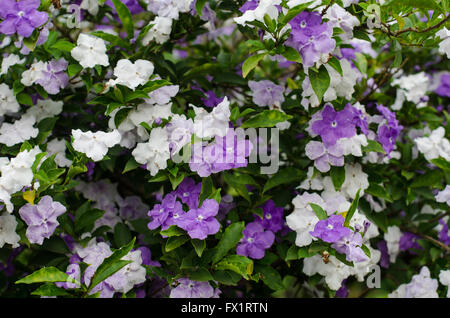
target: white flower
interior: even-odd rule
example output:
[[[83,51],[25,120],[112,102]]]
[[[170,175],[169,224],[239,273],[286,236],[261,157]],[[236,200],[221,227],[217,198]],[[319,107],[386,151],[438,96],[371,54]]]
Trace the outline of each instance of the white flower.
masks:
[[[306,190],[324,190],[323,179],[321,175],[321,174],[314,175],[314,167],[310,166],[309,168],[308,166],[307,178],[302,182],[298,188],[300,188]]]
[[[439,280],[442,285],[447,286],[448,290],[447,291],[447,298],[450,298],[450,270],[441,270],[439,274]]]
[[[359,157],[362,157],[362,151],[361,147],[366,145],[367,147],[368,143],[366,136],[363,134],[359,134],[361,135],[356,135],[350,138],[343,138],[339,139],[337,143],[338,143],[340,148],[343,149],[343,155],[346,156],[351,154],[351,155]]]
[[[43,71],[47,71],[47,63],[40,61],[39,61],[32,64],[29,70],[23,72],[22,74],[21,83],[26,86],[30,86],[32,85],[38,80],[44,77]]]
[[[445,131],[444,127],[440,127],[432,131],[431,136],[427,137],[416,138],[414,141],[418,148],[419,152],[423,153],[425,157],[428,161],[441,157],[450,162],[450,143],[448,139],[444,137],[445,135]]]
[[[229,118],[231,114],[229,107],[230,104],[226,96],[223,101],[215,107],[213,109],[211,113],[208,113],[204,108],[196,107],[191,105],[194,109],[196,115],[194,121],[194,131],[197,136],[201,138],[205,138],[217,136],[222,137],[226,135],[229,125]]]
[[[361,189],[360,194],[362,196],[365,189],[369,188],[368,175],[363,172],[360,164],[358,163],[352,165],[345,165],[345,180],[341,187],[341,191],[345,193],[349,198],[355,198],[358,189]]]
[[[449,57],[450,59],[450,32],[445,26],[444,28],[437,32],[436,35],[439,36],[442,41],[440,42],[439,47],[439,52],[442,54],[446,54],[448,59]]]
[[[346,7],[350,6],[351,4],[355,4],[359,2],[361,0],[343,0],[343,6]]]
[[[193,0],[144,0],[148,5],[147,9],[151,11],[156,15],[161,17],[165,17],[178,20],[179,16],[179,13],[184,13],[189,12],[191,4],[192,4]]]
[[[143,103],[138,106],[136,110],[131,111],[128,118],[135,127],[137,127],[137,133],[139,137],[143,140],[147,140],[149,136],[147,130],[139,124],[144,122],[151,126],[156,119],[167,119],[172,115],[171,108],[172,104],[171,103],[164,105],[154,105]],[[122,130],[122,124],[121,126]]]
[[[138,86],[147,83],[154,70],[153,64],[149,61],[140,59],[133,63],[129,60],[125,59],[118,60],[118,62],[114,70],[114,76],[117,78],[114,80],[110,80],[106,85],[110,87],[118,84],[126,86],[133,90]]]
[[[3,247],[5,243],[11,244],[13,248],[15,248],[19,247],[20,236],[16,233],[17,222],[15,217],[13,215],[4,213],[6,214],[4,214],[0,215],[0,248],[2,248]]]
[[[435,197],[436,201],[439,202],[448,203],[446,204],[450,206],[450,185],[446,185],[445,189],[439,192],[438,193]]]
[[[75,129],[77,130],[72,130],[72,134],[74,138],[73,145],[74,149],[79,152],[84,153],[90,158],[95,161],[99,161],[102,160],[108,151],[108,149],[119,143],[120,143],[121,135],[117,130],[112,130],[114,131],[108,133],[100,131],[94,133],[90,131],[83,132],[79,129]]]
[[[133,150],[132,154],[136,161],[141,164],[145,164],[147,169],[153,177],[161,169],[165,169],[167,166],[167,161],[170,157],[170,153],[168,136],[167,131],[160,127],[152,129],[148,142],[144,143],[138,143],[137,147]]]
[[[2,116],[9,113],[14,113],[19,111],[20,107],[19,103],[17,101],[12,89],[10,89],[8,85],[7,85],[3,83],[1,84],[0,85],[0,116]]]
[[[157,104],[161,105],[168,104],[171,100],[171,98],[176,96],[178,94],[179,90],[179,86],[177,85],[167,85],[169,86],[164,86],[153,91],[149,94],[149,98],[147,100],[146,98],[146,103],[151,104]]]
[[[422,101],[423,96],[425,96],[429,88],[430,80],[424,72],[422,72],[413,75],[403,76],[392,81],[392,85],[397,85],[401,88],[397,90],[397,95],[395,103],[392,107],[393,110],[400,110],[405,100],[415,103],[417,108],[422,108],[426,106],[426,102]]]
[[[88,34],[81,33],[78,38],[77,42],[77,46],[71,50],[71,54],[74,59],[78,61],[83,68],[92,68],[96,65],[109,66],[109,61],[108,56],[106,53],[107,48],[104,40]]]
[[[66,147],[64,139],[60,140],[56,138],[47,143],[46,153],[47,152],[49,156],[56,154],[55,159],[56,164],[60,167],[70,167],[72,163],[72,161],[66,158],[65,153]]]
[[[3,123],[0,129],[0,142],[8,146],[9,147],[14,145],[36,137],[40,131],[36,128],[34,128],[35,118],[30,116],[23,116],[20,120],[16,120],[13,124],[7,123]]]
[[[4,74],[7,74],[9,67],[18,64],[22,64],[25,62],[25,58],[21,59],[20,58],[18,55],[13,54],[9,54],[8,56],[4,58],[1,65],[1,69],[0,76]]]
[[[341,286],[343,280],[349,277],[352,273],[351,267],[346,265],[337,259],[333,256],[328,257],[329,263],[324,263],[320,255],[315,255],[312,257],[304,259],[303,271],[306,275],[311,276],[318,274],[325,276],[325,281],[330,289],[334,290],[338,290]]]
[[[388,227],[387,231],[384,235],[384,238],[387,243],[388,252],[390,257],[390,261],[391,263],[395,263],[397,257],[400,251],[399,243],[402,235],[402,233],[399,228],[399,227],[395,226],[392,226]]]
[[[83,0],[80,5],[80,8],[86,10],[92,15],[96,16],[99,10],[99,4],[98,0]]]
[[[26,113],[26,116],[30,116],[35,118],[36,122],[40,122],[42,119],[46,118],[53,117],[61,113],[63,108],[63,101],[54,101],[50,99],[46,99],[48,100],[38,100],[36,104],[28,109]]]
[[[238,24],[243,25],[247,22],[256,21],[264,22],[264,17],[267,13],[271,19],[277,19],[278,15],[278,8],[275,6],[281,4],[281,0],[260,0],[258,7],[253,10],[248,10],[241,16],[233,19]]]
[[[172,118],[170,122],[165,127],[168,133],[169,139],[171,146],[171,153],[174,154],[178,153],[183,147],[185,145],[191,142],[191,138],[193,131],[193,124],[192,119],[186,119],[185,115],[181,115],[175,114]]]
[[[305,191],[302,195],[298,195],[294,198],[292,202],[295,208],[293,212],[289,215],[286,218],[287,225],[293,230],[297,232],[297,235],[295,244],[300,247],[309,245],[313,240],[313,238],[309,232],[314,230],[315,225],[319,220],[315,213],[312,209],[309,203],[314,203],[321,206],[324,206],[324,201],[319,195],[315,193],[311,194]]]
[[[35,160],[36,155],[42,151],[37,146],[30,150],[26,150],[21,152],[14,158],[10,160],[7,158],[1,158],[0,170],[1,174],[0,181],[0,201],[4,202],[8,212],[12,212],[14,207],[10,200],[11,199],[11,195],[21,190],[26,186],[30,186],[33,179],[33,173],[31,168]]]
[[[292,8],[299,5],[309,3],[307,2],[311,2],[311,0],[290,0],[287,2],[287,6],[290,8]],[[321,0],[317,0],[308,6],[309,9],[311,9],[315,7],[320,6],[322,1]]]
[[[148,45],[153,39],[157,43],[161,44],[166,42],[170,38],[170,34],[172,29],[172,18],[156,16],[154,20],[149,23],[150,25],[153,24],[153,27],[149,29],[146,35],[143,37],[142,42],[144,45]]]
[[[126,293],[132,289],[135,285],[140,284],[146,281],[146,269],[142,265],[142,258],[140,250],[132,251],[122,258],[122,260],[128,260],[133,262],[125,266],[116,273],[124,277],[125,279],[111,280],[112,285],[116,292]]]
[[[399,286],[396,290],[389,294],[388,293],[388,298],[439,298],[437,291],[438,286],[438,282],[436,279],[432,279],[428,267],[424,266],[421,270],[419,274],[413,276],[411,282],[407,284],[403,284]]]

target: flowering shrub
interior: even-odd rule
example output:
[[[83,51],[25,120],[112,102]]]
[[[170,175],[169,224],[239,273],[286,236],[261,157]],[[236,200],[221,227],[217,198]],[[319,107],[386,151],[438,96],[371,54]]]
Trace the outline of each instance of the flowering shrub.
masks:
[[[115,0],[2,0],[0,6],[0,46],[2,51],[0,81],[0,267],[0,294],[5,297],[254,297],[450,297],[450,271],[449,255],[450,155],[450,71],[449,0]]]

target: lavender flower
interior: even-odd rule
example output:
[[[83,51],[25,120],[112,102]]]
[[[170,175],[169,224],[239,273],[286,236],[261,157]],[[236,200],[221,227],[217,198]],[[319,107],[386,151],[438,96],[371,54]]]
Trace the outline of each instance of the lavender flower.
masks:
[[[216,234],[220,228],[220,224],[215,217],[218,213],[219,205],[216,200],[212,199],[205,199],[201,207],[197,209],[192,209],[186,213],[180,216],[176,222],[176,225],[187,231],[189,236],[192,238],[201,239],[205,239],[209,235]]]
[[[52,197],[45,195],[36,206],[28,203],[20,208],[19,214],[28,226],[26,231],[26,235],[30,242],[35,244],[42,245],[44,238],[50,238],[59,224],[56,218],[65,213],[66,209],[61,203],[53,201]]]
[[[259,223],[267,230],[269,230],[275,233],[281,230],[283,226],[284,222],[283,215],[283,208],[276,206],[274,201],[270,199],[262,206],[263,212],[263,218],[255,214],[255,221]]]
[[[218,289],[214,290],[214,288],[207,282],[203,282],[193,281],[189,279],[185,278],[179,278],[178,281],[179,285],[171,290],[170,298],[217,298],[220,292]]]
[[[244,235],[236,249],[236,254],[246,256],[255,259],[259,259],[263,258],[265,254],[265,250],[271,247],[274,241],[275,237],[274,233],[271,231],[265,231],[263,225],[258,222],[250,222],[246,227],[243,232]]]
[[[0,9],[0,18],[4,19],[0,26],[0,33],[8,35],[12,35],[16,33],[26,38],[32,35],[35,28],[39,27],[48,21],[48,14],[45,12],[36,11],[41,4],[40,0],[22,0],[18,2],[14,0],[3,0]]]
[[[257,105],[261,107],[268,106],[279,105],[284,102],[284,98],[283,94],[284,90],[284,87],[275,84],[269,80],[263,80],[258,82],[254,81],[249,81],[248,85],[252,91],[253,95],[253,102]]]
[[[68,63],[63,57],[57,61],[55,60],[50,61],[47,66],[47,70],[42,71],[43,76],[36,81],[36,83],[41,85],[49,94],[55,94],[59,93],[60,89],[62,89],[66,87],[69,81],[68,75],[64,71],[68,68]]]
[[[322,19],[319,13],[303,11],[289,22],[292,28],[290,36],[286,43],[286,44],[295,48],[300,52],[304,67],[308,68],[312,66],[320,60],[322,54],[328,54],[335,48],[336,44],[335,40],[332,39],[333,29],[331,26],[326,23],[322,23]]]
[[[354,114],[351,108],[346,107],[343,111],[336,112],[332,106],[327,104],[321,114],[322,118],[323,119],[314,121],[312,125],[312,131],[317,134],[321,136],[322,140],[326,146],[330,146],[336,144],[337,140],[341,138],[350,138],[356,135],[356,130],[355,126],[353,122]]]
[[[156,204],[153,209],[148,212],[148,216],[152,216],[152,221],[148,224],[148,228],[151,230],[158,228],[160,225],[163,230],[168,228],[173,222],[172,218],[173,218],[185,213],[182,208],[182,204],[176,200],[176,195],[171,193],[170,193],[165,196],[160,204]]]
[[[194,209],[198,208],[199,198],[201,191],[201,183],[196,184],[194,180],[191,178],[185,178],[180,184],[175,192],[179,199],[180,198],[182,202],[187,204],[190,209]]]
[[[419,236],[409,232],[403,232],[399,244],[400,251],[404,251],[408,250],[412,248],[417,249],[422,249],[422,248],[417,242],[417,241],[420,237]]]
[[[314,231],[310,231],[310,234],[315,237],[319,238],[326,242],[330,243],[334,243],[340,240],[341,238],[349,236],[351,234],[351,230],[348,228],[343,226],[344,220],[343,215],[331,215],[328,219],[317,222],[314,228]]]
[[[314,164],[317,169],[322,172],[328,172],[330,169],[330,165],[335,166],[344,166],[344,151],[342,147],[337,144],[330,146],[326,148],[324,144],[320,142],[316,141],[311,141],[305,146],[305,151],[308,158],[315,161]]]
[[[400,133],[403,128],[399,123],[396,117],[395,113],[391,112],[388,108],[378,104],[377,109],[385,119],[387,123],[379,126],[377,132],[378,136],[377,139],[381,144],[388,156],[393,150],[395,145],[396,140]]]
[[[346,261],[362,262],[368,259],[361,247],[362,245],[362,238],[360,233],[356,232],[350,232],[350,234],[341,238],[336,242],[332,244],[332,247],[336,249],[340,253],[346,254]]]
[[[439,95],[445,97],[450,97],[450,74],[445,74],[440,77],[440,87],[439,85],[435,92]]]

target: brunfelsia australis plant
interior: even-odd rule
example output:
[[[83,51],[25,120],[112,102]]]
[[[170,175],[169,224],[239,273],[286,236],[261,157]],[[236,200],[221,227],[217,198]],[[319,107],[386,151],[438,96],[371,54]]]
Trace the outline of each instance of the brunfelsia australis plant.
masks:
[[[449,0],[318,0],[314,1],[294,0],[82,0],[74,1],[4,0],[0,6],[1,71],[0,76],[0,202],[0,274],[1,296],[115,297],[243,297],[270,297],[394,297],[448,297],[450,281],[449,257],[450,151],[449,134],[450,58]]]

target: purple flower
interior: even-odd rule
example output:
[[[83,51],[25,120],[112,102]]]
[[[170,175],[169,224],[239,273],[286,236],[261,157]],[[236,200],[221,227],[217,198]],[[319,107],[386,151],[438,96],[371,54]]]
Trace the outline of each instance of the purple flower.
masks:
[[[136,249],[141,251],[142,263],[144,265],[156,267],[161,267],[161,265],[159,262],[151,260],[151,252],[149,248],[143,246]]]
[[[389,268],[390,262],[390,258],[388,250],[387,243],[385,240],[381,240],[377,245],[378,250],[381,252],[380,263],[381,267],[385,268]]]
[[[196,184],[194,180],[191,178],[185,178],[180,184],[175,192],[179,199],[180,198],[182,202],[187,204],[190,209],[194,209],[198,208],[199,198],[201,191],[201,183]]]
[[[320,60],[321,54],[327,54],[334,50],[336,43],[334,39],[332,39],[333,29],[328,23],[322,23],[322,19],[319,13],[303,11],[289,22],[292,28],[290,36],[286,43],[288,45],[293,47],[299,51],[302,57],[303,65],[307,68],[313,66],[316,62]]]
[[[388,156],[394,148],[396,140],[400,133],[403,128],[399,123],[394,112],[391,111],[386,107],[382,105],[378,105],[376,109],[380,112],[387,122],[387,124],[381,125],[378,127],[377,134],[377,140],[382,146]]]
[[[336,249],[340,253],[346,254],[346,260],[350,262],[352,261],[357,262],[362,262],[367,260],[367,257],[361,247],[362,245],[362,238],[360,232],[350,232],[350,234],[341,238],[336,242],[332,244],[332,247]]]
[[[403,233],[400,239],[399,244],[400,251],[404,251],[408,250],[412,248],[417,249],[422,249],[422,248],[417,242],[417,241],[420,237],[412,233],[408,232],[403,232]]]
[[[30,242],[35,244],[42,245],[44,238],[50,238],[59,224],[56,218],[65,213],[66,209],[61,203],[53,201],[53,199],[47,195],[41,199],[37,205],[33,205],[28,203],[20,208],[19,214],[28,226],[26,231],[26,235]]]
[[[347,298],[347,297],[349,293],[348,289],[345,283],[346,283],[346,280],[343,280],[340,288],[336,291],[335,298]]]
[[[450,235],[448,226],[446,222],[442,219],[440,219],[439,222],[440,225],[442,225],[442,228],[440,232],[439,233],[439,240],[445,244],[446,245],[450,245]]]
[[[244,235],[236,249],[236,254],[246,256],[255,259],[259,259],[263,258],[265,254],[265,250],[271,247],[274,241],[275,237],[274,233],[271,231],[265,231],[263,225],[258,222],[250,222],[245,228],[243,232]]]
[[[36,11],[40,5],[40,0],[24,0],[17,2],[14,0],[3,0],[0,7],[0,18],[4,19],[0,26],[0,33],[8,35],[12,35],[17,32],[20,35],[26,38],[31,36],[35,28],[39,27],[48,21],[48,14],[45,12]]]
[[[120,198],[118,201],[120,215],[123,219],[132,220],[138,219],[145,216],[148,209],[148,205],[144,204],[139,196],[130,196],[123,199]]]
[[[216,200],[212,199],[205,199],[201,207],[197,209],[192,209],[186,213],[180,216],[176,222],[176,225],[187,231],[191,238],[201,239],[205,239],[209,235],[216,234],[220,228],[220,224],[215,217],[218,213],[219,205]]]
[[[267,230],[269,230],[275,233],[281,230],[283,226],[284,222],[283,215],[283,208],[275,205],[274,201],[270,199],[262,206],[263,212],[263,218],[255,214],[255,221],[261,224]]]
[[[170,225],[174,224],[173,218],[178,218],[180,214],[184,214],[181,203],[176,200],[176,194],[170,193],[165,196],[160,204],[156,204],[153,209],[148,212],[148,216],[152,216],[152,221],[148,225],[148,229],[153,230],[160,226],[163,230],[167,229]]]
[[[42,71],[43,77],[37,80],[36,83],[41,85],[49,94],[55,94],[59,93],[60,89],[62,89],[66,87],[69,81],[68,75],[64,71],[68,68],[68,63],[63,57],[57,61],[55,60],[50,61],[47,66],[47,71]]]
[[[345,221],[342,215],[331,215],[328,219],[317,222],[313,231],[308,232],[313,236],[319,238],[326,242],[331,243],[335,243],[343,237],[349,236],[351,234],[351,230],[348,228],[343,226],[344,221]]]
[[[344,166],[344,160],[343,151],[342,147],[337,144],[330,146],[326,148],[323,143],[316,141],[311,141],[305,146],[305,151],[308,158],[315,161],[314,164],[317,169],[322,172],[328,172],[330,169],[330,165],[335,166]]]
[[[248,0],[247,2],[242,5],[239,9],[240,12],[244,13],[249,10],[253,10],[257,8],[258,6],[259,0]]]
[[[181,278],[177,280],[179,284],[178,286],[172,289],[170,294],[170,298],[215,298],[219,292],[214,290],[214,288],[207,282],[203,282],[193,281],[189,279],[185,278]]]
[[[347,104],[346,108],[349,108],[353,113],[353,117],[352,121],[355,125],[355,126],[359,127],[364,134],[367,135],[369,134],[369,123],[368,125],[367,117],[361,110],[357,109],[350,104]]]
[[[130,11],[131,14],[137,14],[144,11],[144,9],[139,5],[139,1],[137,0],[122,0],[121,2],[127,6]],[[115,13],[115,8],[111,0],[108,0],[104,3],[109,6],[114,9],[113,10]]]
[[[224,97],[219,98],[215,93],[213,90],[209,90],[203,93],[205,93],[207,97],[208,98],[201,98],[201,100],[204,104],[205,106],[210,107],[215,107],[223,101]]]
[[[356,130],[355,126],[353,122],[354,114],[351,108],[346,107],[344,110],[337,112],[333,109],[333,107],[327,104],[321,113],[322,119],[314,121],[312,125],[312,131],[317,134],[321,136],[322,140],[326,146],[330,146],[335,144],[341,138],[350,138],[356,135]]]
[[[80,280],[81,270],[79,264],[75,263],[71,263],[67,268],[65,273],[72,278],[76,280]],[[56,285],[57,286],[61,288],[68,289],[76,288],[79,286],[75,283],[69,282],[57,282]]]
[[[450,97],[450,74],[445,74],[440,77],[440,86],[436,89],[435,93],[439,95],[445,97]]]
[[[258,82],[254,81],[249,81],[248,85],[252,91],[253,97],[253,102],[257,105],[261,107],[268,106],[279,105],[284,102],[284,98],[283,94],[284,90],[284,87],[279,85],[274,84],[271,80],[263,80]]]

